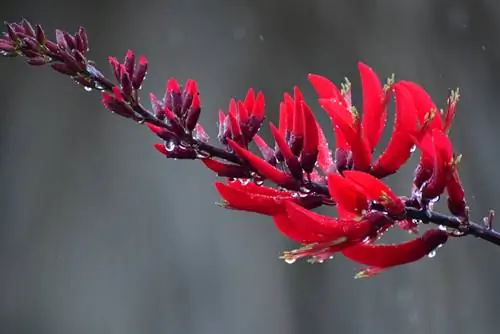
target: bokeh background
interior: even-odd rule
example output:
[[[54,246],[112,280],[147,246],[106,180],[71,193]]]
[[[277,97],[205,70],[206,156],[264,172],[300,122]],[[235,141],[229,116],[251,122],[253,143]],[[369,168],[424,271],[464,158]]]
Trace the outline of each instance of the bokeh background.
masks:
[[[30,68],[19,59],[0,59],[0,334],[131,333],[267,333],[271,334],[316,333],[497,333],[500,304],[500,250],[493,245],[470,238],[451,241],[435,258],[398,268],[370,280],[354,281],[352,277],[358,267],[340,257],[324,265],[286,264],[277,259],[279,252],[293,245],[276,232],[269,218],[221,209],[213,204],[219,200],[212,186],[214,177],[197,162],[167,161],[151,147],[156,139],[144,128],[105,112],[97,92],[86,92],[65,77],[46,69]],[[281,94],[299,84],[327,129],[331,128],[326,117],[314,103],[314,95],[305,78],[308,72],[322,73],[339,83],[347,75],[353,83],[356,102],[360,101],[357,60],[370,64],[382,78],[396,72],[397,77],[421,83],[442,107],[449,89],[460,86],[462,98],[451,136],[464,158],[460,168],[474,218],[478,220],[491,208],[500,209],[500,185],[498,177],[500,126],[497,94],[500,87],[500,3],[492,0],[446,1],[259,0],[177,1],[17,0],[0,4],[1,19],[13,21],[25,17],[44,24],[47,34],[57,28],[73,31],[80,25],[87,27],[91,43],[91,56],[108,74],[107,55],[122,57],[128,48],[147,55],[151,65],[143,95],[150,91],[162,94],[167,77],[196,78],[201,86],[204,125],[215,138],[217,109],[226,108],[230,97],[243,98],[249,86],[265,91],[268,118],[275,121]],[[412,166],[391,178],[390,184],[401,193],[409,193]],[[391,237],[400,240],[409,238],[402,234]]]

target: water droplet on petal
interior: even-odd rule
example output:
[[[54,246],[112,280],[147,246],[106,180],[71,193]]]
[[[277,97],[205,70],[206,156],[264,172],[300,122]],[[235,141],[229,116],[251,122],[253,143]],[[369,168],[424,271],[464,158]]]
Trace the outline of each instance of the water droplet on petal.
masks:
[[[260,179],[255,179],[254,182],[256,185],[261,186],[264,184],[264,180]]]
[[[443,231],[447,231],[447,230],[446,226],[442,225],[440,225],[439,224],[438,229]]]
[[[411,154],[412,153],[416,151],[416,145],[413,145],[410,150]]]
[[[85,91],[90,92],[92,91],[92,88],[85,86],[84,87]]]
[[[430,253],[429,252],[427,256],[429,257],[427,258],[434,258],[436,255],[436,251],[434,250],[432,251]]]
[[[292,264],[296,262],[296,259],[294,258],[286,258],[284,261],[288,264]]]
[[[245,186],[249,184],[251,180],[249,179],[239,179],[240,184],[244,186]]]
[[[168,141],[165,143],[165,147],[167,151],[172,152],[176,147],[176,143],[175,145],[174,141]]]

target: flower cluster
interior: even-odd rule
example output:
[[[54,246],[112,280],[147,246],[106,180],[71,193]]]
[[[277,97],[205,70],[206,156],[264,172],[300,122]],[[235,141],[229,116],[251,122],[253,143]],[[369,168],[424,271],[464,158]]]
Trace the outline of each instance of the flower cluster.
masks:
[[[331,150],[324,133],[298,87],[294,87],[292,94],[285,93],[279,107],[279,125],[269,124],[274,142],[268,143],[258,134],[265,120],[264,94],[250,89],[243,100],[231,99],[227,111],[219,110],[218,138],[221,148],[209,144],[209,137],[200,123],[201,103],[196,81],[188,80],[183,87],[174,79],[169,79],[162,99],[150,93],[150,110],[142,105],[139,92],[149,66],[145,56],[136,57],[132,51],[127,52],[122,63],[113,57],[108,58],[115,80],[108,80],[85,55],[89,47],[85,29],[81,28],[74,35],[57,30],[55,42],[48,40],[41,27],[23,20],[19,23],[9,23],[0,41],[0,52],[5,56],[23,56],[31,66],[49,64],[53,69],[70,77],[85,88],[101,91],[103,106],[117,115],[143,123],[163,141],[154,147],[167,158],[199,160],[222,179],[214,184],[223,201],[222,206],[229,209],[248,211],[271,217],[277,229],[288,238],[300,244],[297,249],[284,252],[280,257],[290,264],[302,258],[321,263],[338,253],[365,266],[355,277],[370,277],[388,268],[416,261],[433,252],[452,236],[473,235],[500,245],[500,234],[491,228],[492,211],[482,225],[471,222],[457,167],[461,156],[455,153],[448,134],[456,112],[459,97],[458,90],[450,93],[444,109],[439,109],[424,89],[414,82],[395,80],[393,76],[383,85],[373,70],[365,64],[359,63],[363,101],[362,116],[351,100],[351,85],[348,80],[339,87],[323,76],[311,74],[307,77],[317,93],[317,103],[330,117],[336,141],[335,149]],[[420,160],[415,170],[411,194],[407,197],[397,195],[382,180],[398,171],[418,148]],[[376,242],[393,226],[417,235],[412,240],[397,244],[381,244]],[[384,149],[377,148],[386,124],[388,104],[392,98],[395,102],[395,119],[390,140]],[[451,216],[433,212],[433,206],[445,192]],[[312,210],[323,205],[336,207],[337,217],[321,215]],[[420,225],[432,223],[440,226],[420,233]],[[374,157],[376,149],[382,153]],[[254,146],[259,153],[251,151]]]

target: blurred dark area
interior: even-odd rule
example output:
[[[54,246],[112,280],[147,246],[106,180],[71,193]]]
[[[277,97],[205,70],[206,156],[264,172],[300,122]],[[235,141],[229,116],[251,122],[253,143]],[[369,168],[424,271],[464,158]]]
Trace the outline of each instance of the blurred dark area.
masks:
[[[48,68],[31,68],[20,59],[0,59],[0,334],[139,333],[236,333],[240,334],[341,333],[498,333],[498,311],[500,307],[500,248],[470,237],[450,241],[435,257],[388,271],[370,280],[352,280],[358,266],[340,257],[322,265],[311,265],[304,262],[288,265],[278,259],[279,252],[294,246],[279,234],[268,217],[226,210],[214,205],[219,199],[212,185],[215,178],[198,162],[168,161],[151,147],[156,138],[144,128],[109,113],[101,106],[99,92],[88,92]],[[314,102],[315,97],[306,77],[309,72],[324,74],[339,84],[347,75],[353,83],[355,102],[361,102],[357,61],[367,62],[383,79],[396,72],[396,79],[413,80],[424,86],[442,108],[450,88],[460,87],[462,98],[451,134],[457,152],[464,154],[460,170],[474,218],[478,222],[491,208],[500,210],[498,93],[500,86],[500,1],[348,1],[318,0],[260,1],[223,0],[215,1],[131,1],[19,0],[0,4],[1,20],[17,21],[24,17],[42,25],[51,37],[55,28],[75,31],[81,24],[88,29],[92,58],[109,75],[108,55],[122,58],[128,48],[148,56],[150,68],[143,90],[143,100],[150,91],[162,95],[167,78],[197,79],[202,95],[202,122],[215,140],[217,109],[226,108],[231,97],[243,98],[249,86],[265,91],[268,118],[276,121],[280,96],[296,84],[301,87],[327,131],[331,128],[327,117]],[[413,164],[389,179],[391,186],[401,194],[409,193]]]

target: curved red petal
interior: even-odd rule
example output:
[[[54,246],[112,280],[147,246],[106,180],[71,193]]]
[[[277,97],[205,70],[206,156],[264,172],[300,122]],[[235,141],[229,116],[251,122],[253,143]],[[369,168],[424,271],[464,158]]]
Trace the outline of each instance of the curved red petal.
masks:
[[[215,172],[219,176],[223,177],[240,178],[250,178],[251,176],[248,170],[241,166],[237,165],[224,163],[213,159],[208,158],[204,158],[200,160],[205,164],[205,166],[209,169]]]
[[[340,208],[358,217],[360,217],[368,207],[368,201],[365,195],[360,190],[358,185],[336,173],[332,173],[328,175],[328,187],[331,197],[337,204],[337,211]]]
[[[384,269],[416,261],[422,258],[446,242],[448,238],[447,232],[437,229],[433,229],[425,232],[422,236],[409,241],[398,244],[359,244],[343,250],[344,256],[356,262],[372,267]]]
[[[405,203],[384,183],[382,181],[371,175],[360,171],[344,171],[344,176],[348,179],[359,185],[369,200],[375,201],[381,204],[390,214],[399,215],[405,213]]]
[[[256,155],[240,146],[237,143],[230,139],[227,139],[228,143],[233,149],[237,155],[241,157],[247,161],[263,176],[273,181],[277,184],[286,187],[294,189],[298,189],[299,186],[297,182],[293,177],[282,171],[278,169]]]
[[[326,78],[322,76],[313,74],[309,74],[308,79],[316,91],[320,99],[332,99],[336,101],[334,102],[339,102],[343,107],[348,107],[347,103],[342,95],[340,91],[335,85],[335,84]]]
[[[272,134],[280,151],[284,158],[287,166],[292,176],[299,180],[302,179],[302,169],[298,158],[292,151],[282,136],[279,131],[274,125],[273,123],[270,123],[270,126]]]
[[[372,151],[378,143],[382,134],[386,116],[384,101],[385,95],[380,81],[373,69],[363,63],[359,62],[358,67],[360,73],[361,79],[363,99],[363,117],[362,126]]]
[[[414,82],[408,81],[401,81],[397,84],[404,86],[409,91],[413,98],[417,111],[419,121],[422,126],[431,113],[435,113],[434,117],[431,122],[430,127],[433,128],[442,129],[443,125],[442,119],[440,114],[436,106],[429,95],[421,86]]]
[[[319,151],[319,140],[318,125],[316,120],[310,108],[303,102],[302,104],[303,114],[304,137],[303,148],[301,154],[301,163],[302,167],[307,173],[311,173],[314,167],[318,157]]]

